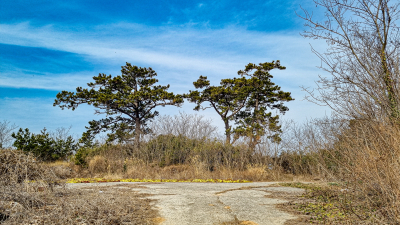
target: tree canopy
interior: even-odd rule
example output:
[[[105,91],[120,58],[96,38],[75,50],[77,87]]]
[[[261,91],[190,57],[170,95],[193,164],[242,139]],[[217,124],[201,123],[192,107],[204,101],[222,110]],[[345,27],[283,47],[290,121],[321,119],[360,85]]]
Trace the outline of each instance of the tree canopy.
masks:
[[[275,141],[280,141],[279,134],[281,131],[281,126],[278,125],[279,121],[279,115],[272,116],[272,112],[267,112],[268,109],[277,110],[283,114],[290,109],[282,104],[282,103],[294,100],[291,96],[291,93],[282,91],[280,86],[277,85],[270,80],[274,77],[269,72],[274,69],[284,70],[286,67],[281,66],[279,60],[277,61],[262,63],[258,65],[250,63],[245,67],[245,70],[239,70],[237,74],[247,78],[247,84],[250,86],[249,95],[243,111],[242,109],[235,117],[235,121],[238,126],[234,130],[235,135],[240,136],[248,136],[252,137],[252,145],[256,144],[258,139],[266,133],[266,128],[274,134],[269,136]]]
[[[222,79],[219,86],[211,86],[209,81],[206,76],[201,76],[197,81],[193,83],[196,89],[203,89],[201,92],[196,90],[194,91],[190,91],[190,93],[184,96],[189,99],[189,101],[198,104],[193,110],[198,110],[202,109],[213,108],[219,115],[223,121],[225,126],[226,140],[227,144],[231,142],[231,127],[229,123],[232,119],[234,115],[238,113],[245,105],[247,100],[250,87],[246,84],[247,80],[244,78]],[[205,102],[209,102],[209,106],[205,107],[201,104]]]
[[[94,105],[96,114],[105,114],[106,118],[90,121],[86,131],[83,135],[83,139],[87,138],[100,132],[109,131],[113,131],[109,135],[109,141],[117,140],[124,141],[130,140],[130,135],[134,133],[135,144],[139,143],[141,135],[149,131],[147,123],[159,114],[155,109],[156,107],[170,105],[180,106],[183,102],[183,97],[167,91],[170,86],[154,85],[159,81],[154,78],[158,74],[151,68],[145,68],[133,66],[128,62],[121,70],[121,75],[113,77],[102,73],[93,77],[94,81],[87,84],[90,88],[84,88],[80,87],[76,88],[76,93],[67,91],[63,91],[57,94],[57,98],[53,105],[58,106],[62,109],[66,108],[74,110],[81,104]]]
[[[281,91],[279,86],[275,85],[270,79],[274,77],[268,72],[273,69],[286,69],[281,66],[279,61],[268,63],[260,63],[258,66],[251,63],[247,65],[244,71],[238,71],[239,78],[222,79],[219,86],[211,86],[209,81],[206,76],[201,76],[197,81],[193,83],[195,88],[200,90],[191,91],[184,96],[189,99],[189,101],[197,104],[194,110],[213,108],[219,115],[224,122],[225,128],[226,142],[231,143],[231,135],[235,133],[235,138],[233,142],[240,136],[255,136],[264,134],[265,125],[268,124],[270,129],[279,131],[278,120],[278,116],[272,117],[272,113],[267,113],[267,108],[274,109],[278,109],[283,113],[289,109],[283,105],[283,101],[289,101],[293,100],[290,95],[290,92],[285,92]],[[235,121],[238,126],[233,128],[230,122]],[[206,102],[210,104],[207,106],[202,106]],[[255,72],[251,74],[252,70],[256,70]]]

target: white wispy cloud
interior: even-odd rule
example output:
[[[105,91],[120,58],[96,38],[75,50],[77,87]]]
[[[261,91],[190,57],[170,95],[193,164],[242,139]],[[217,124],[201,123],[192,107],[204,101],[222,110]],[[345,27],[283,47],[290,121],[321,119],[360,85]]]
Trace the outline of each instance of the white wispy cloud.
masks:
[[[36,27],[27,22],[15,24],[0,24],[0,43],[32,47],[39,47],[75,53],[83,56],[88,61],[104,64],[103,68],[110,68],[105,71],[87,71],[70,74],[46,74],[39,76],[32,76],[16,69],[0,74],[0,86],[32,88],[56,90],[73,90],[78,86],[84,86],[95,75],[100,72],[109,74],[118,75],[120,66],[127,62],[144,67],[152,66],[157,72],[161,84],[171,83],[171,91],[182,93],[194,88],[191,83],[201,75],[208,76],[213,84],[218,84],[221,78],[232,77],[248,63],[260,63],[279,59],[287,69],[283,71],[272,71],[275,83],[281,86],[282,90],[291,92],[296,101],[288,104],[290,110],[284,118],[300,121],[306,118],[323,116],[330,111],[307,102],[300,101],[305,94],[299,86],[314,86],[314,82],[322,72],[315,67],[320,63],[317,57],[312,54],[309,45],[310,40],[304,39],[296,32],[288,33],[271,33],[247,30],[241,27],[228,27],[220,29],[195,29],[189,26],[161,27],[154,27],[137,24],[120,23],[97,26],[84,31],[77,29],[55,27],[50,25],[41,27]],[[69,116],[78,114],[69,112],[68,116],[55,115],[44,118],[39,117],[44,121],[54,118],[62,118],[60,124],[66,127],[72,124],[81,124],[75,131],[78,133],[84,130],[82,122],[93,116],[73,117]],[[216,125],[223,127],[219,117],[211,110],[200,113],[213,119]],[[12,107],[18,110],[14,104],[28,104],[22,99],[6,101],[0,108]],[[176,114],[181,109],[175,108],[164,108],[162,114]],[[325,48],[324,43],[314,42],[313,47],[321,51]],[[194,106],[186,103],[181,110],[190,112]],[[8,114],[4,118],[13,121],[14,115]],[[49,108],[52,108],[51,103],[40,101]],[[60,109],[52,109],[56,114]],[[90,109],[90,115],[94,112]]]
[[[0,73],[0,85],[4,87],[19,88],[29,88],[51,90],[73,90],[79,86],[85,86],[90,81],[94,74],[88,73],[66,74],[60,74],[54,75],[49,73],[42,75],[26,74],[19,72],[19,69],[14,71]]]
[[[306,75],[307,77],[297,74],[315,71],[314,66],[319,63],[317,59],[311,52],[307,41],[297,34],[277,33],[268,33],[249,31],[239,27],[234,27],[215,30],[206,29],[198,30],[188,27],[156,28],[135,24],[114,24],[98,26],[87,32],[71,31],[63,31],[53,26],[35,27],[26,22],[17,24],[0,24],[0,43],[34,47],[40,47],[79,54],[91,60],[113,64],[120,64],[125,61],[144,66],[151,66],[162,72],[175,72],[180,78],[197,77],[201,74],[209,74],[217,80],[234,75],[240,69],[250,62],[256,63],[280,59],[283,65],[288,67],[288,72],[283,73],[284,79],[298,80],[308,83],[317,76]],[[10,86],[24,84],[15,81],[27,78],[12,76],[7,75],[8,79],[2,81],[3,85]],[[75,74],[71,76],[80,77]],[[317,47],[322,44],[317,43]]]

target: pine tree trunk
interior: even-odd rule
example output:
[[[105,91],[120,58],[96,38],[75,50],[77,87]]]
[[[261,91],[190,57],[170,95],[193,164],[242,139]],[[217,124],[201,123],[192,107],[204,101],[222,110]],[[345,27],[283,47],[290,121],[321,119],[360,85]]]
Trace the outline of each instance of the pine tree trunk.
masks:
[[[226,144],[230,144],[231,140],[231,134],[230,130],[229,123],[228,119],[225,119],[224,121],[225,125],[226,139]]]
[[[135,144],[136,152],[139,148],[140,142],[141,129],[140,118],[138,117],[136,117],[135,122],[136,122],[135,131]]]

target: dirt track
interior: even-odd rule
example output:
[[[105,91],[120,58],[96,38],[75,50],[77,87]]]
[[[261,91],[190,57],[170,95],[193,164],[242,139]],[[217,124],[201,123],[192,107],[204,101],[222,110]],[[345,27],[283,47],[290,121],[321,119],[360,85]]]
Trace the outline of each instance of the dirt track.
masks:
[[[143,194],[151,194],[148,198],[156,200],[153,206],[158,211],[161,216],[159,222],[164,225],[177,225],[218,224],[224,224],[234,223],[267,225],[284,224],[285,221],[297,218],[285,212],[278,210],[275,205],[286,202],[284,200],[267,197],[277,192],[296,193],[302,193],[302,189],[286,187],[274,187],[275,182],[258,182],[256,183],[131,183],[132,185],[121,185],[121,183],[113,183],[69,184],[68,188],[89,188],[92,186],[115,186],[115,188],[128,188]]]

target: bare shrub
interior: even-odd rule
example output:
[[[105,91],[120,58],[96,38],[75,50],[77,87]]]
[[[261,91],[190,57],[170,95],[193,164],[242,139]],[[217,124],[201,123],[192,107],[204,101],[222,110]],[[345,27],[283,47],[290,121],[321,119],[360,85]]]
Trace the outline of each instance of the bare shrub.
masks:
[[[150,128],[154,136],[171,134],[177,136],[185,136],[191,139],[211,139],[217,136],[216,132],[218,128],[214,126],[211,119],[205,119],[204,116],[196,114],[187,114],[184,112],[179,112],[179,115],[170,116],[170,115],[159,116],[151,123]]]
[[[323,53],[312,50],[321,60],[321,68],[329,73],[331,77],[320,77],[318,83],[317,94],[309,89],[305,89],[310,95],[310,100],[326,105],[336,112],[348,118],[360,118],[383,121],[387,118],[399,119],[399,101],[400,95],[398,86],[400,65],[399,54],[400,46],[399,37],[400,33],[399,26],[399,2],[390,0],[349,1],[345,0],[314,0],[315,4],[325,10],[325,21],[319,21],[304,9],[304,15],[299,17],[304,19],[307,30],[302,33],[304,37],[323,40],[327,43],[328,49]]]
[[[290,173],[296,175],[310,175],[314,177],[318,177],[328,179],[337,179],[332,175],[339,172],[338,164],[334,158],[338,157],[335,151],[331,150],[336,142],[340,139],[338,137],[345,128],[348,128],[348,120],[343,120],[338,117],[324,117],[326,118],[312,119],[301,124],[289,121],[285,124],[281,142],[276,148],[278,153],[273,156],[273,162],[271,166],[276,167],[280,167],[286,173]]]
[[[43,165],[37,162],[35,158],[31,155],[25,155],[22,151],[6,149],[0,149],[0,213],[2,217],[9,218],[24,212],[30,208],[43,206],[44,202],[43,199],[34,194],[31,194],[32,191],[39,191],[52,190],[55,183],[59,179]]]
[[[88,190],[82,189],[70,189],[63,185],[62,186],[56,185],[60,179],[54,175],[52,167],[60,166],[61,163],[40,163],[31,155],[27,155],[20,151],[0,149],[0,223],[3,224],[155,224],[153,219],[158,216],[156,211],[152,209],[150,204],[151,200],[144,199],[145,196],[136,194],[128,187],[122,187],[117,190],[93,187]]]
[[[151,205],[151,200],[144,199],[145,196],[134,193],[129,186],[122,185],[118,188],[112,187],[92,187],[89,189],[82,188],[57,190],[57,192],[36,192],[35,194],[42,199],[44,203],[42,206],[38,206],[27,208],[22,208],[17,205],[10,207],[11,211],[17,212],[12,214],[1,224],[156,224],[155,219],[158,215]]]
[[[5,183],[2,185],[11,185],[20,184],[25,181],[38,180],[44,180],[48,181],[53,180],[53,182],[57,178],[51,171],[47,170],[47,167],[39,163],[33,156],[29,154],[25,154],[21,151],[18,150],[2,149],[0,151],[0,175],[2,179],[0,179],[0,183]]]
[[[14,124],[11,124],[10,121],[5,120],[2,122],[0,122],[0,149],[3,148],[7,148],[11,147],[11,142],[13,138],[11,136],[11,132],[17,128],[18,127]]]

